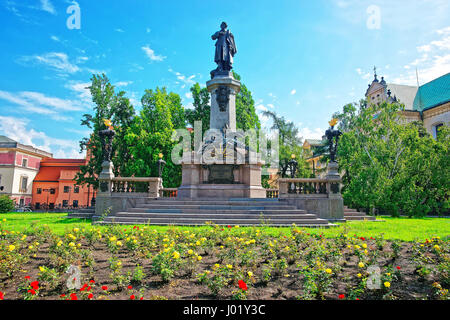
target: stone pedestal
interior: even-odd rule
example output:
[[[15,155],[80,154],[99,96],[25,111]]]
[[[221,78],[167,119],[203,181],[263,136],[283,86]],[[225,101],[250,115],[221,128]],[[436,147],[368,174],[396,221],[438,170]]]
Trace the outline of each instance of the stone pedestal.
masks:
[[[227,128],[232,131],[236,131],[236,106],[235,99],[240,90],[240,82],[231,77],[216,77],[206,82],[207,88],[211,95],[210,126],[211,129],[222,129]]]
[[[334,161],[328,163],[326,179],[328,180],[328,187],[327,185],[328,190],[329,210],[330,215],[329,220],[340,220],[344,219],[344,211],[343,198],[341,192],[341,178],[338,171],[338,163]]]
[[[99,189],[97,193],[96,201],[95,206],[95,216],[101,216],[109,209],[107,208],[112,208],[111,197],[111,193],[112,181],[113,177],[114,179],[113,166],[112,162],[104,161],[102,164],[102,170],[99,176]]]

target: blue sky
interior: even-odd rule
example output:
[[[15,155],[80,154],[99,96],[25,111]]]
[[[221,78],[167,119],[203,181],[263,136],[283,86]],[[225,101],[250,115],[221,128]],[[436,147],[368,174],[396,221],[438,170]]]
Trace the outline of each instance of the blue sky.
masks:
[[[226,21],[234,35],[238,51],[235,57],[234,69],[241,75],[243,81],[252,92],[258,111],[272,110],[297,124],[303,138],[317,138],[322,135],[332,114],[345,104],[363,98],[367,86],[373,77],[373,67],[377,65],[377,73],[391,83],[416,85],[416,66],[421,85],[450,71],[450,4],[448,0],[393,1],[381,0],[329,0],[309,1],[227,0],[221,6],[219,1],[193,0],[178,1],[148,0],[97,0],[93,1],[37,0],[0,0],[0,7],[0,71],[0,133],[22,142],[53,152],[55,157],[81,157],[77,142],[89,132],[79,124],[82,114],[92,112],[92,104],[86,88],[92,73],[104,72],[119,90],[125,90],[136,108],[140,109],[140,99],[146,89],[164,86],[182,96],[185,108],[192,105],[189,89],[195,81],[203,85],[209,78],[209,72],[217,66],[213,63],[214,43],[210,36],[218,30],[221,21]],[[69,29],[66,22],[72,12],[67,13],[67,8],[77,2],[81,15],[80,29]],[[264,125],[270,124],[262,118]]]

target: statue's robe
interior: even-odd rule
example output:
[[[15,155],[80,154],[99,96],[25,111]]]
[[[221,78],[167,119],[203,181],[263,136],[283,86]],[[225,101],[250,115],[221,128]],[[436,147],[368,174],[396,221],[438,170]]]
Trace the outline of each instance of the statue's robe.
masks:
[[[215,55],[215,61],[218,65],[219,69],[228,71],[232,69],[233,57],[237,51],[235,43],[233,34],[228,30],[226,31],[219,31],[215,33],[212,37],[213,40],[217,39],[215,46],[216,46]]]

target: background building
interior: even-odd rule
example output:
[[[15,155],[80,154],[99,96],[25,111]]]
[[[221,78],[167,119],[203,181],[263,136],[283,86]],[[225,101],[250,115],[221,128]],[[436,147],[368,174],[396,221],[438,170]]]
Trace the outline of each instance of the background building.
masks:
[[[305,139],[303,143],[303,151],[306,157],[306,161],[309,165],[315,177],[320,177],[325,174],[325,170],[327,165],[326,162],[321,162],[322,154],[323,144],[322,140],[314,139]]]
[[[47,208],[52,209],[56,207],[83,207],[90,206],[91,201],[94,196],[93,187],[81,186],[77,186],[74,179],[76,175],[80,170],[80,166],[86,164],[87,159],[46,159],[41,162],[40,171],[35,178],[33,184],[33,199],[32,203],[35,209]]]
[[[5,194],[10,196],[18,205],[27,205],[31,203],[32,199],[32,184],[35,177],[38,173],[42,159],[52,157],[51,153],[26,145],[21,144],[7,137],[0,135],[0,194]]]
[[[406,122],[419,121],[423,122],[425,128],[435,139],[440,127],[450,122],[450,72],[425,84],[420,86],[411,86],[386,83],[383,76],[379,82],[375,71],[374,79],[368,88],[365,95],[368,101],[374,103],[380,103],[384,101],[393,102],[399,102],[405,104],[405,110],[401,112],[404,117]]]

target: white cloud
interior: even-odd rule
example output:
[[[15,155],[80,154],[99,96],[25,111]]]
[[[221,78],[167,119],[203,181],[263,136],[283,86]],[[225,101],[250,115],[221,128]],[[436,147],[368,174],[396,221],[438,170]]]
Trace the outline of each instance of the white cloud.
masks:
[[[311,129],[307,127],[304,127],[302,123],[300,123],[298,124],[299,132],[298,136],[304,139],[322,139],[322,137],[325,133],[325,130],[320,128],[317,128]]]
[[[151,31],[151,29],[150,28],[146,28],[146,33],[150,33]]]
[[[152,50],[148,44],[147,46],[140,47],[145,53],[150,60],[155,61],[162,61],[166,58],[165,56],[157,55],[155,53],[153,49]]]
[[[403,67],[406,73],[398,75],[396,78],[392,79],[392,82],[400,84],[411,85],[417,85],[416,68],[418,74],[419,84],[423,84],[439,77],[449,72],[450,72],[450,27],[439,29],[432,32],[438,37],[416,47],[417,53],[421,55],[413,61],[407,64]]]
[[[289,93],[292,95],[294,95],[296,92],[296,90],[294,89]]]
[[[19,106],[21,111],[25,111],[29,113],[35,113],[48,116],[52,119],[58,121],[69,121],[74,120],[65,114],[60,114],[61,111],[78,111],[83,109],[78,101],[66,100],[54,97],[50,97],[38,92],[33,92],[27,91],[15,93],[0,90],[0,100],[4,100]]]
[[[171,68],[169,68],[168,71],[173,74],[174,74],[179,81],[178,81],[176,81],[176,84],[180,84],[180,80],[183,83],[181,87],[182,88],[183,88],[187,85],[192,85],[196,82],[193,79],[197,76],[195,75],[187,76],[179,72],[175,71]]]
[[[56,11],[53,5],[50,0],[41,0],[41,10],[45,11],[54,15],[56,15]]]
[[[78,158],[84,158],[84,154],[79,154],[77,150],[79,150],[78,141],[55,138],[47,136],[44,132],[30,129],[30,119],[0,116],[0,132],[10,138],[26,145],[30,145],[39,149],[54,153],[54,157],[62,156],[66,157],[68,156]]]
[[[192,97],[192,93],[191,92],[187,92],[186,94],[185,92],[185,97],[189,99],[193,98]]]
[[[133,81],[120,81],[116,83],[115,82],[115,86],[120,87],[124,87],[129,85],[133,83]]]
[[[24,56],[19,59],[19,62],[32,62],[46,65],[57,71],[59,71],[64,73],[68,73],[72,74],[81,70],[77,65],[70,62],[69,61],[67,54],[59,52],[49,52],[51,53],[46,53],[42,55]]]
[[[124,33],[125,31],[123,29],[117,28],[113,30],[117,31],[115,32]]]

